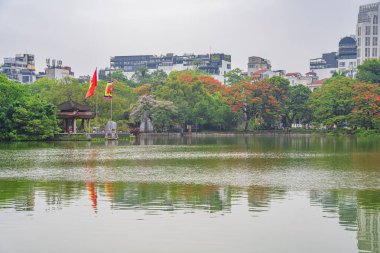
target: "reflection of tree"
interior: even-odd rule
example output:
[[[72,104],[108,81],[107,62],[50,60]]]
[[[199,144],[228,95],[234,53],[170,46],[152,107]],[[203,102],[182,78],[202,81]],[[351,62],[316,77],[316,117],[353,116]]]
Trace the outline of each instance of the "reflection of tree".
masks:
[[[36,193],[38,190],[38,195],[42,196],[45,198],[47,205],[56,209],[60,209],[67,202],[66,204],[80,198],[82,190],[83,183],[79,182],[64,182],[56,181],[44,182],[22,181],[17,181],[1,180],[0,184],[4,190],[1,191],[0,198],[0,208],[13,207],[17,210],[28,211],[34,210]]]
[[[380,252],[380,240],[379,236],[380,232],[380,190],[367,190],[353,191],[335,190],[326,192],[312,191],[310,198],[313,205],[321,205],[324,211],[330,214],[338,216],[341,225],[345,227],[348,230],[357,230],[357,236],[359,252]]]
[[[13,203],[16,210],[21,211],[33,211],[35,203],[34,200],[35,196],[35,192],[33,188],[28,186],[30,185],[26,182],[14,181],[0,181],[0,184],[4,190],[0,190],[0,209],[9,205],[9,203]]]
[[[248,200],[250,211],[259,212],[263,211],[267,211],[269,208],[270,202],[274,199],[282,199],[286,193],[286,192],[287,191],[270,188],[264,187],[251,187],[247,189],[248,196]]]
[[[131,184],[113,183],[115,208],[122,209],[136,208],[150,210],[150,209],[165,210],[187,209],[190,208],[202,209],[212,211],[228,211],[231,207],[231,189],[228,187],[222,187],[211,185],[188,185],[166,184]]]

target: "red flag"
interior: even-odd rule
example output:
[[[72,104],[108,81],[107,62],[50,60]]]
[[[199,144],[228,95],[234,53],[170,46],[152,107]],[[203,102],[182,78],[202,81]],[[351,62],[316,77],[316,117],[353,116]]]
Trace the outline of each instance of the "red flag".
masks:
[[[89,97],[93,96],[95,88],[97,85],[97,69],[96,69],[91,80],[91,82],[85,98],[86,100]]]

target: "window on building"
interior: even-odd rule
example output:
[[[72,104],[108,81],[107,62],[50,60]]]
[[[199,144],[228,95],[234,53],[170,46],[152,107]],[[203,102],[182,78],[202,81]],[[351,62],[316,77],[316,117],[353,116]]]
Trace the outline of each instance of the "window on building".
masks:
[[[361,36],[361,27],[358,27],[357,31],[357,35],[360,36]]]
[[[373,24],[378,24],[378,17],[376,14],[373,18]]]
[[[361,62],[361,60],[359,58],[357,61],[357,65],[359,66]]]
[[[359,37],[357,41],[357,46],[360,47],[361,45],[361,38]]]
[[[371,26],[366,26],[366,30],[365,35],[371,35]]]
[[[345,68],[345,62],[340,62],[339,65],[339,67],[343,68],[344,66]]]
[[[361,50],[359,47],[357,50],[357,57],[360,58],[361,56]]]
[[[377,57],[377,48],[373,48],[372,51],[372,57]]]
[[[370,46],[370,37],[366,37],[365,40],[365,46]]]
[[[373,26],[373,35],[378,35],[378,26]]]
[[[370,48],[365,48],[365,57],[370,57]]]
[[[378,37],[373,37],[373,46],[377,46],[378,44]]]

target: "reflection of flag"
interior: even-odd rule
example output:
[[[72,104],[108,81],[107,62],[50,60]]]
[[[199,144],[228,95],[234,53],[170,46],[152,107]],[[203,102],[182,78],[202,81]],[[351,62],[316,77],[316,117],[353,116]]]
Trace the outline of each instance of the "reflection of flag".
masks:
[[[112,98],[113,84],[113,82],[108,82],[106,86],[105,91],[103,98],[109,100],[113,99]]]
[[[93,182],[89,182],[88,181],[87,186],[88,193],[92,202],[92,206],[95,211],[97,210],[97,195],[95,187],[95,184]]]
[[[85,98],[86,100],[89,96],[90,98],[94,93],[95,88],[97,85],[97,71],[96,69],[91,80],[91,82]]]

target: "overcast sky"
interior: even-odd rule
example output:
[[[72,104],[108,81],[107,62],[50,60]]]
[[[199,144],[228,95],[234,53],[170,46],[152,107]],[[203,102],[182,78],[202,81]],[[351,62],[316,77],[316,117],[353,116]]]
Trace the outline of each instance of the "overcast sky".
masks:
[[[374,2],[365,0],[150,0],[0,0],[0,63],[6,57],[13,57],[17,53],[29,52],[36,55],[37,71],[43,71],[46,58],[62,59],[64,65],[72,66],[75,76],[91,73],[95,67],[102,68],[108,66],[110,56],[143,54],[192,53],[199,54],[211,52],[231,54],[233,68],[238,67],[246,70],[249,56],[260,56],[271,60],[274,69],[284,69],[290,72],[307,72],[310,58],[320,57],[322,53],[337,51],[339,39],[347,35],[355,34],[355,30],[359,5]]]

